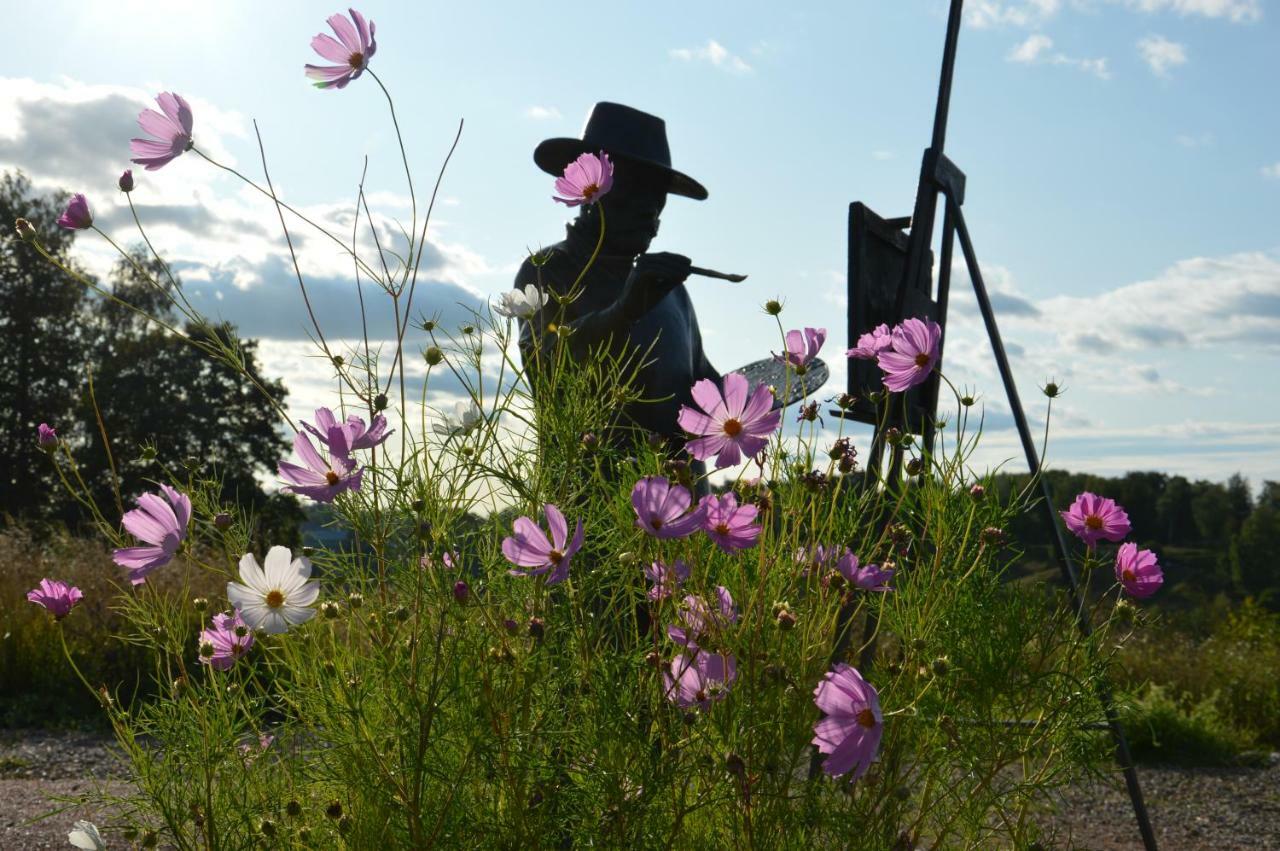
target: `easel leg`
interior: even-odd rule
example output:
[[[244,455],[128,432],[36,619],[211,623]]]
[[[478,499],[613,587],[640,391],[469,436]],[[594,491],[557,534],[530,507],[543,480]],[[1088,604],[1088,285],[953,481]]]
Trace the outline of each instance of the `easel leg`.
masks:
[[[1088,637],[1093,631],[1081,602],[1078,576],[1070,555],[1061,525],[1054,513],[1047,482],[1040,475],[1039,458],[1017,389],[961,209],[947,198],[947,217],[953,220],[977,300],[1032,476],[1039,479],[1046,518],[1054,531],[1054,540],[1061,568],[1068,585],[1073,609],[1077,615],[1077,625],[1082,635]],[[1129,794],[1146,850],[1155,851],[1157,845],[1125,734],[1120,724],[1109,685],[1104,681],[1098,687],[1098,694],[1115,746],[1117,759],[1123,770]]]

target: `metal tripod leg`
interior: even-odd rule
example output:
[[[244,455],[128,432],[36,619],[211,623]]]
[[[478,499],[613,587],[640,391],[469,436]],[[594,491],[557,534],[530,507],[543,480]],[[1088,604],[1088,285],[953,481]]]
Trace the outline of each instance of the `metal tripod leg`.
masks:
[[[973,287],[1032,476],[1039,479],[1046,517],[1054,531],[1054,541],[1063,575],[1067,581],[1078,628],[1083,636],[1087,637],[1093,632],[1087,614],[1082,604],[1077,572],[1071,559],[1062,527],[1054,513],[1047,482],[1040,474],[1039,458],[1026,418],[967,228],[961,208],[947,197],[947,215],[954,223]],[[1126,738],[1119,721],[1109,684],[1104,681],[1099,684],[1097,691],[1115,746],[1117,759],[1123,770],[1128,791],[1145,847],[1149,851],[1155,851],[1157,844]]]

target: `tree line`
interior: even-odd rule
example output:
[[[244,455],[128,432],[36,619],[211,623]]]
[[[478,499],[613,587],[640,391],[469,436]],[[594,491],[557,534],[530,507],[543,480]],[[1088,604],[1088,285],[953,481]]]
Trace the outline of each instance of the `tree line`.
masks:
[[[87,487],[108,518],[117,512],[117,484],[125,504],[171,472],[220,482],[223,503],[249,507],[276,543],[295,542],[302,513],[294,497],[265,491],[259,480],[288,449],[273,409],[287,398],[284,384],[261,375],[255,341],[238,339],[234,326],[185,324],[173,305],[172,290],[183,282],[141,245],[119,260],[100,287],[115,299],[104,297],[52,266],[12,231],[0,241],[0,478],[0,525],[17,522],[83,525],[88,513],[68,494],[37,441],[37,426],[46,422],[71,449]],[[24,175],[13,171],[0,176],[0,221],[30,220],[50,253],[89,278],[69,255],[78,232],[59,229],[55,222],[66,202],[66,193],[39,193]],[[245,367],[261,388],[170,332],[143,318],[139,312],[162,319],[192,339],[219,337],[243,351]]]
[[[1044,472],[1057,510],[1065,510],[1080,491],[1090,491],[1114,499],[1125,508],[1132,524],[1132,539],[1158,552],[1168,562],[1193,564],[1202,575],[1189,577],[1199,585],[1257,598],[1275,608],[1280,604],[1280,482],[1264,481],[1256,495],[1247,478],[1238,473],[1221,483],[1156,472],[1130,472],[1116,478],[1052,470]],[[1031,512],[1018,517],[1009,533],[1028,550],[1047,551],[1052,544],[1051,533],[1040,512]],[[1006,497],[1011,490],[1025,488],[1029,477],[1025,474],[1003,474],[996,477],[996,490]]]

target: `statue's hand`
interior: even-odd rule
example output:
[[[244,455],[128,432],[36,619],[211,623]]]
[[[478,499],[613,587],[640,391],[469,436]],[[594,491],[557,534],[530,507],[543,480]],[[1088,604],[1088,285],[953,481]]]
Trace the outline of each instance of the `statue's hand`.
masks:
[[[684,282],[690,273],[691,261],[688,257],[670,252],[657,252],[639,255],[628,277],[622,297],[624,312],[633,320],[645,314],[660,302],[674,288]]]

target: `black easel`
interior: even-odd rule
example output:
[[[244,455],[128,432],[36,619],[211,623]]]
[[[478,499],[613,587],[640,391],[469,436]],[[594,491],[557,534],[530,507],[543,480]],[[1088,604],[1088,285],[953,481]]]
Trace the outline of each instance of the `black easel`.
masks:
[[[1047,481],[1040,476],[1040,462],[961,208],[964,199],[965,176],[943,153],[963,0],[951,0],[931,146],[924,152],[913,214],[905,247],[905,267],[897,285],[891,317],[876,317],[866,325],[888,320],[891,325],[910,315],[931,312],[945,331],[954,241],[957,236],[1032,477],[1039,481],[1046,521],[1053,527],[1053,541],[1081,635],[1088,637],[1093,631],[1083,604],[1078,573],[1070,555],[1063,528],[1054,510]],[[1119,722],[1111,689],[1105,681],[1098,685],[1099,697],[1146,851],[1158,848],[1123,728]],[[919,397],[908,396],[907,406],[916,413],[908,416],[902,431],[913,430],[912,421],[919,423],[926,454],[932,454],[940,378],[936,374],[920,388]],[[882,220],[858,203],[851,206],[851,291],[863,271],[855,270],[854,238],[869,232],[891,245],[905,220]],[[845,415],[877,426],[869,454],[867,476],[878,476],[885,444],[878,411],[854,409]],[[928,299],[931,264],[931,244],[939,194],[945,199],[936,302]],[[875,619],[869,615],[859,666],[865,670],[874,660]],[[837,658],[842,658],[848,647],[851,611],[848,618],[843,610],[838,624]],[[889,480],[892,486],[900,479],[901,447],[891,447]],[[870,328],[855,328],[855,300],[850,299],[850,344],[857,340],[857,333]],[[850,371],[850,392],[856,392],[854,371]],[[881,265],[893,252],[879,254]]]

